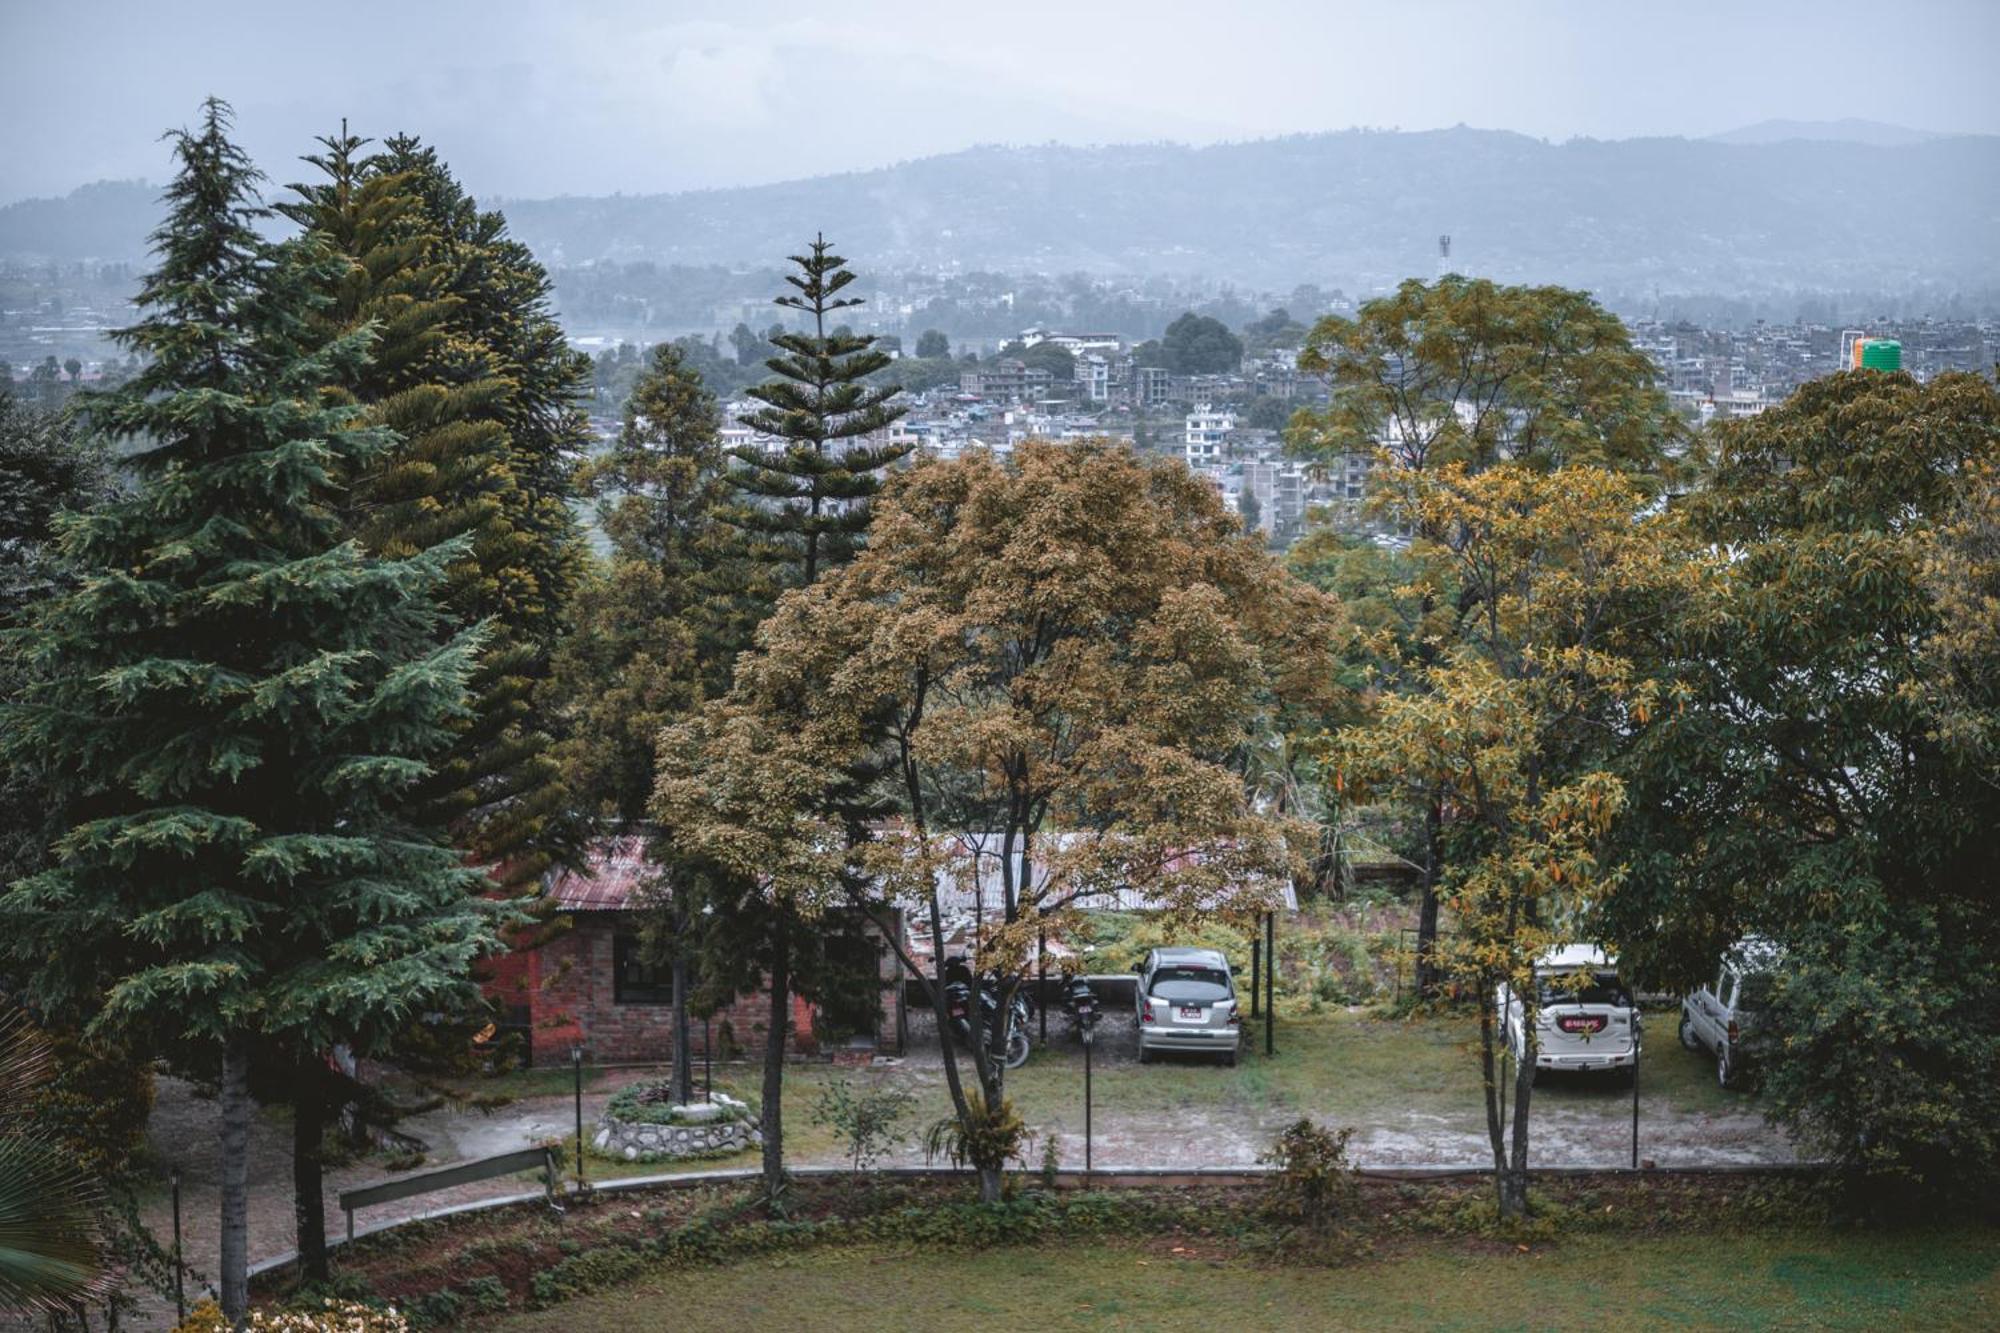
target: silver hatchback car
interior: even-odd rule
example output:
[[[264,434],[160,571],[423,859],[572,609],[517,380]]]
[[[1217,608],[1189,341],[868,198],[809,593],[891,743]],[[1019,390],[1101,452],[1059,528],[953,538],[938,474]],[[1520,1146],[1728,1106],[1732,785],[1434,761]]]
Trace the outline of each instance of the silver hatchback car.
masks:
[[[1150,950],[1139,973],[1136,989],[1140,1061],[1147,1064],[1160,1052],[1218,1054],[1228,1066],[1236,1064],[1241,1030],[1241,1019],[1228,960],[1220,951],[1200,948],[1174,947]]]

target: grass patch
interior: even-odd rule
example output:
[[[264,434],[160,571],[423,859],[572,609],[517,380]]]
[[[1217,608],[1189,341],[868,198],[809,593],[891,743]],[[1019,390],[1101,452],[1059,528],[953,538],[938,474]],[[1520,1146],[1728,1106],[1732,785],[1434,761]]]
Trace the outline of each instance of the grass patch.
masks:
[[[1984,1230],[1887,1237],[1825,1232],[1568,1240],[1520,1249],[1433,1239],[1338,1267],[1275,1267],[1220,1255],[1199,1243],[1179,1247],[1110,1242],[945,1251],[868,1246],[818,1249],[639,1283],[540,1312],[503,1317],[491,1326],[509,1333],[625,1327],[811,1327],[824,1330],[971,1326],[997,1318],[1014,1327],[1081,1328],[1188,1327],[1462,1329],[1621,1327],[1765,1328],[1773,1326],[1983,1328],[2000,1298],[2000,1239]]]

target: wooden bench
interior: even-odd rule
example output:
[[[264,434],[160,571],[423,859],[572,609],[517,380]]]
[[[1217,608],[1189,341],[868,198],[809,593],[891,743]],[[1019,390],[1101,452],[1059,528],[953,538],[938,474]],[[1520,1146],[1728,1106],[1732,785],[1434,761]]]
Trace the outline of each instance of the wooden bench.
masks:
[[[545,1193],[550,1209],[559,1214],[564,1211],[557,1195],[558,1153],[553,1147],[541,1146],[469,1161],[340,1193],[337,1199],[346,1216],[346,1237],[350,1243],[354,1238],[355,1212],[360,1208],[396,1201],[461,1185],[510,1175],[539,1168],[544,1172]]]

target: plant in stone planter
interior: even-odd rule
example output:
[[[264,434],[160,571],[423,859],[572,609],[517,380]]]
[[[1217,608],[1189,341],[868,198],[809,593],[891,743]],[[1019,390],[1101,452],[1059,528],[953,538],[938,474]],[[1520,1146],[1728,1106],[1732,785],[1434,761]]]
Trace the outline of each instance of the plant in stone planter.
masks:
[[[592,1145],[600,1154],[629,1161],[674,1160],[726,1156],[758,1142],[756,1112],[743,1102],[720,1092],[707,1101],[682,1104],[673,1102],[668,1082],[651,1081],[628,1086],[610,1098]]]

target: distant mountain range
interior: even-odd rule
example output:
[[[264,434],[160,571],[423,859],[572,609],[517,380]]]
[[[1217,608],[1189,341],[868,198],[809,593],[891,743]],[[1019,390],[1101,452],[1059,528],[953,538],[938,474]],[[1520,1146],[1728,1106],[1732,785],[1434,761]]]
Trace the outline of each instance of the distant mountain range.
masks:
[[[1940,133],[1859,118],[1845,118],[1831,121],[1807,121],[1772,119],[1711,136],[1709,141],[1741,145],[1771,144],[1792,140],[1857,143],[1879,147],[1901,147],[1949,136]]]
[[[860,267],[1199,275],[1282,290],[1302,281],[1359,289],[1437,271],[1439,235],[1452,236],[1452,268],[1514,281],[1552,281],[1625,291],[1732,292],[2000,285],[2000,136],[1936,136],[1863,122],[1768,122],[1713,139],[1574,140],[1556,144],[1505,131],[1343,132],[1209,146],[981,147],[873,170],[762,186],[662,195],[502,201],[515,232],[552,266],[608,260],[730,265],[772,262],[823,229]],[[102,182],[59,200],[32,200],[0,208],[0,254],[138,259],[159,212],[151,186]]]

